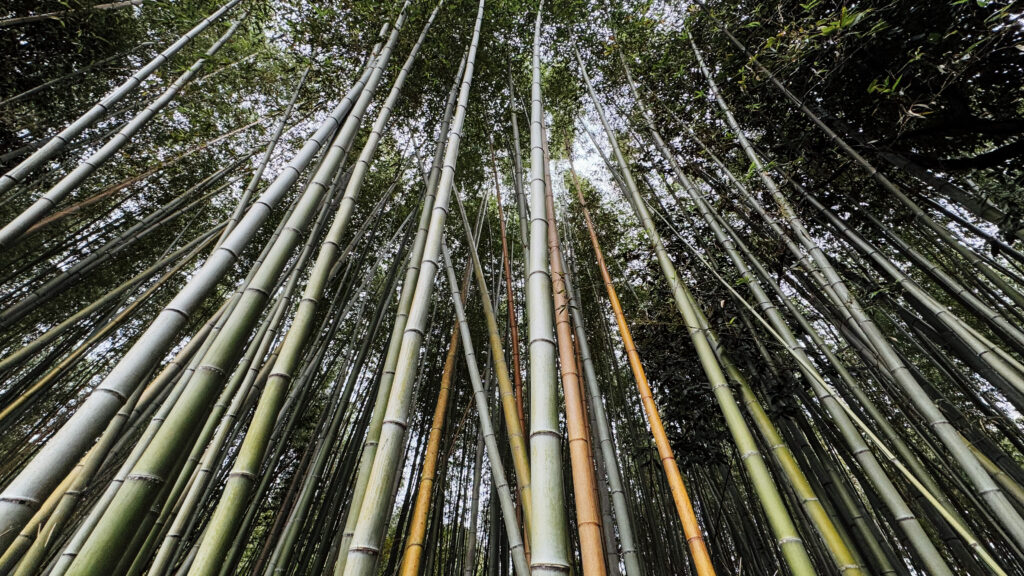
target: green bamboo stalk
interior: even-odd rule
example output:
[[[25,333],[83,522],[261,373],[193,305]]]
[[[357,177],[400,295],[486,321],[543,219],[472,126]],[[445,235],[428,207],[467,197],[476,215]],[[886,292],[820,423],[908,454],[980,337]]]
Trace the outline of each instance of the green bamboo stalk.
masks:
[[[380,437],[362,504],[359,511],[343,574],[347,576],[367,576],[375,571],[390,505],[388,495],[399,471],[396,465],[401,456],[421,344],[438,264],[447,213],[467,108],[483,17],[484,0],[480,0],[451,131],[447,141],[444,167],[441,174],[421,262],[421,272],[418,276],[406,326],[402,338],[394,380],[389,395]]]
[[[370,420],[357,467],[356,481],[350,501],[334,567],[334,575],[339,576],[343,575],[348,556],[348,552],[368,484],[380,437],[388,399],[394,381],[402,340],[414,295],[425,247],[439,180],[444,159],[444,147],[437,145],[425,186],[425,194],[416,233],[402,284],[403,288],[394,320],[384,363],[383,373],[377,388]],[[467,59],[464,54],[459,66],[446,103],[445,111],[439,126],[438,141],[447,140],[452,116],[454,112]]]
[[[455,273],[447,247],[443,246],[443,254],[448,281],[455,307],[457,320],[463,346],[463,351],[469,373],[483,438],[486,445],[493,478],[493,487],[498,493],[504,525],[509,541],[516,576],[526,576],[530,574],[509,485],[500,453],[490,416],[487,395],[481,380],[470,333]],[[492,537],[497,531],[497,527],[491,527]]]

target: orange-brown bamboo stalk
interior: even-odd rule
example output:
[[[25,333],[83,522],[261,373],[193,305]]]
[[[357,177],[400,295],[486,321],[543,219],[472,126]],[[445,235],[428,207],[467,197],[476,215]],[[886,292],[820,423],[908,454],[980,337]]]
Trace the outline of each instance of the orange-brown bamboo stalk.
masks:
[[[583,572],[583,576],[604,576],[606,572],[600,509],[596,496],[596,480],[580,380],[577,368],[573,331],[569,318],[569,303],[565,280],[565,269],[560,247],[550,178],[546,178],[545,187],[548,239],[557,340],[564,398],[566,406],[566,417],[574,493]]]
[[[491,156],[501,240],[505,274],[508,321],[511,343],[513,367],[513,375],[518,415],[521,427],[525,430],[526,426],[523,399],[523,386],[522,382],[518,330],[511,270],[511,262],[507,239],[505,219],[499,185],[497,165],[492,141],[488,141]]]
[[[590,237],[595,256],[616,320],[619,330],[641,398],[671,492],[697,572],[698,576],[714,576],[715,573],[706,544],[667,436],[643,367],[602,253],[597,235],[570,156],[570,171]]]

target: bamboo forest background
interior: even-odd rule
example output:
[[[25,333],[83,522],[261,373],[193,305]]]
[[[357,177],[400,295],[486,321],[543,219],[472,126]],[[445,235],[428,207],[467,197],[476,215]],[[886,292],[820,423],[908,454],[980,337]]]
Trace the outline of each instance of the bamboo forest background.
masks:
[[[0,13],[0,574],[676,575],[1024,575],[1024,10],[999,0],[747,1],[279,0],[7,0]]]

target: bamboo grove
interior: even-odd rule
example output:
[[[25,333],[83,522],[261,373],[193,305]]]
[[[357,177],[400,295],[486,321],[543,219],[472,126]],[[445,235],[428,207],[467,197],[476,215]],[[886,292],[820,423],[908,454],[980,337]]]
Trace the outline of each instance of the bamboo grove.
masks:
[[[789,1],[404,0],[111,2],[14,0],[0,11],[0,459],[0,575],[462,575],[1024,575],[1024,87],[1024,19],[1009,2]]]

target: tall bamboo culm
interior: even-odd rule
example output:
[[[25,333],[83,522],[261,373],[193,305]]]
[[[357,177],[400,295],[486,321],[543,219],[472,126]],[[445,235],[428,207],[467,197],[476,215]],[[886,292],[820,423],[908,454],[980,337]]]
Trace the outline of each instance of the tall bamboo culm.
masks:
[[[462,131],[465,120],[484,9],[484,0],[479,4],[456,109],[446,147],[445,158],[428,232],[408,319],[402,338],[394,380],[389,394],[378,445],[348,552],[343,574],[347,576],[374,574],[388,516],[391,509],[390,488],[394,483],[394,477],[400,470],[396,465],[401,457],[423,332],[430,307],[430,299],[437,270],[450,196],[452,190]]]

